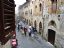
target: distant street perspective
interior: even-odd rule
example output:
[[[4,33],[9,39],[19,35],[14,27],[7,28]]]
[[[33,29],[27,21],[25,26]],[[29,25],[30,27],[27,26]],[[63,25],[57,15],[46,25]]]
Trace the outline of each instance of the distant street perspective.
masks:
[[[18,39],[18,45],[17,48],[54,48],[54,46],[50,44],[49,42],[46,41],[43,38],[42,39],[41,36],[36,33],[36,35],[33,33],[34,35],[33,36],[29,36],[29,32],[28,31],[26,32],[26,37],[25,34],[23,33],[24,31],[21,28],[18,33],[18,29],[16,28],[16,37]],[[27,25],[24,25],[24,26],[27,26]],[[35,36],[34,36],[35,35]]]
[[[64,0],[0,0],[0,48],[64,48]]]

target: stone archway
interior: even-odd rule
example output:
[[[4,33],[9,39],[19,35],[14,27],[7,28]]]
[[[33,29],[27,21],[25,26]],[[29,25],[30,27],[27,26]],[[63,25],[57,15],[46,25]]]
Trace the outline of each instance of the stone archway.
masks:
[[[39,26],[39,32],[41,35],[42,31],[42,23],[40,21]]]
[[[49,42],[54,45],[55,41],[55,36],[56,32],[54,30],[50,29],[48,29],[48,42]]]
[[[36,20],[34,22],[34,27],[36,28],[37,27]]]
[[[51,20],[48,25],[50,28],[49,30],[48,28],[48,42],[49,42],[54,45],[55,42],[55,38],[56,32],[54,29],[57,27],[55,21]],[[52,27],[54,28],[51,28]]]

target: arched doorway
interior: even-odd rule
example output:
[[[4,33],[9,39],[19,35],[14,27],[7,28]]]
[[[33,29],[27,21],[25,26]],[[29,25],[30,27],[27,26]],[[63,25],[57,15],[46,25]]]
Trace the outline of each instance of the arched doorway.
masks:
[[[39,26],[39,32],[41,35],[42,29],[42,23],[40,21]]]
[[[37,27],[36,20],[34,22],[34,27],[36,28]]]
[[[50,29],[48,29],[48,42],[49,42],[54,45],[55,40],[55,36],[56,32],[54,30]]]
[[[54,45],[55,41],[55,37],[56,31],[55,33],[54,29],[48,29],[48,41],[52,44]],[[57,27],[55,21],[51,20],[48,25],[48,26],[52,27],[51,26],[55,28]]]

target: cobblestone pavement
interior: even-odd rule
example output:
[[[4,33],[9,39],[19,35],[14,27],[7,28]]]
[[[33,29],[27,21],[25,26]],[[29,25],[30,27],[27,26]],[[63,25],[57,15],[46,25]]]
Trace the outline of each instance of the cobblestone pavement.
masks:
[[[16,31],[16,37],[18,40],[18,44],[17,48],[54,48],[54,45],[53,47],[50,43],[46,42],[43,38],[42,40],[40,36],[38,36],[38,38],[29,37],[27,33],[27,36],[22,35],[21,32]]]

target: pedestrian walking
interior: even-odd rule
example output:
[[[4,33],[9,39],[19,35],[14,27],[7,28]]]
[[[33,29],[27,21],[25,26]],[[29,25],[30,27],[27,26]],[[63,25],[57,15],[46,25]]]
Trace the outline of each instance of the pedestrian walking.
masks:
[[[18,32],[19,30],[19,23],[18,25]]]
[[[32,29],[28,28],[29,38],[31,35],[31,30]]]
[[[27,28],[25,27],[24,27],[24,33],[26,37]]]
[[[24,29],[25,28],[21,27],[20,31],[23,36],[24,34]]]
[[[31,32],[31,36],[34,37],[34,27],[32,27]]]
[[[17,45],[15,46],[18,46],[18,40],[16,38],[16,41]]]
[[[20,25],[18,23],[18,33],[19,31],[19,27]]]
[[[32,27],[30,25],[28,29],[29,35],[30,38],[31,36],[31,31]]]

